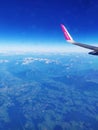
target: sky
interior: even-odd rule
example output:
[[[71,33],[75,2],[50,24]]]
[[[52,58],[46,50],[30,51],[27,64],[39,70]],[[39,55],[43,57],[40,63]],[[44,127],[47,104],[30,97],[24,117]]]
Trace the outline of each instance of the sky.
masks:
[[[9,47],[12,46],[16,45],[16,46],[20,47],[20,45],[27,46],[46,46],[46,48],[49,46],[61,46],[61,47],[67,44],[65,40],[62,32],[60,26],[62,22],[67,28],[73,37],[76,41],[82,42],[90,44],[97,44],[98,42],[98,15],[97,17],[98,9],[98,1],[96,0],[0,0],[0,44],[1,46],[5,45]]]

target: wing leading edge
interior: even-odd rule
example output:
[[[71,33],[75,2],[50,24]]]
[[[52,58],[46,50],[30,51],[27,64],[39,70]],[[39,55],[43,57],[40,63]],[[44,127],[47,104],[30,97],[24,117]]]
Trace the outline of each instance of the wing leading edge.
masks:
[[[66,28],[62,23],[61,26],[61,27],[64,34],[64,36],[67,42],[71,43],[78,46],[92,50],[94,51],[90,52],[89,53],[89,54],[96,55],[98,55],[98,47],[94,46],[81,43],[74,41],[73,39]]]

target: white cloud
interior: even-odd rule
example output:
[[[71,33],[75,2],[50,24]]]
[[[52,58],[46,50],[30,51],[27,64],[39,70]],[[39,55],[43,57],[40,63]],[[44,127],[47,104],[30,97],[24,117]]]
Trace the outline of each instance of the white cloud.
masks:
[[[2,60],[1,58],[0,63],[8,63],[10,61],[6,60]]]
[[[25,58],[22,63],[23,65],[32,63],[33,62],[33,58],[31,57],[27,57],[29,58]]]
[[[23,60],[22,65],[30,64],[31,63],[36,61],[43,62],[47,64],[54,63],[58,64],[59,62],[58,61],[45,58],[35,58],[29,57],[27,58],[26,58]]]

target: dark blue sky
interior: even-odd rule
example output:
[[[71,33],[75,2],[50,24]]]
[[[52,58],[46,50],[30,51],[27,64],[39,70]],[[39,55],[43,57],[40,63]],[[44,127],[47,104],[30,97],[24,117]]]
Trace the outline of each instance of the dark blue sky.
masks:
[[[98,32],[98,1],[96,0],[1,0],[0,3],[0,44],[24,44],[53,44],[61,44],[65,43],[63,35],[61,31],[60,24],[61,23],[65,24],[68,29],[75,39],[82,42],[86,42],[90,43],[94,42],[95,44],[98,40],[98,36],[97,38]]]

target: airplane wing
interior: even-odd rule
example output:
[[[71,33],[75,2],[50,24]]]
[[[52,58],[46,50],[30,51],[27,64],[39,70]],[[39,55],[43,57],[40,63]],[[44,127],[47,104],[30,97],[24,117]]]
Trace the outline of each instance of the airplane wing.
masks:
[[[66,28],[62,23],[61,26],[61,27],[64,34],[64,36],[67,42],[71,43],[78,46],[92,50],[93,50],[93,52],[89,52],[89,54],[96,55],[98,55],[98,47],[94,46],[81,43],[74,41],[73,39]]]

